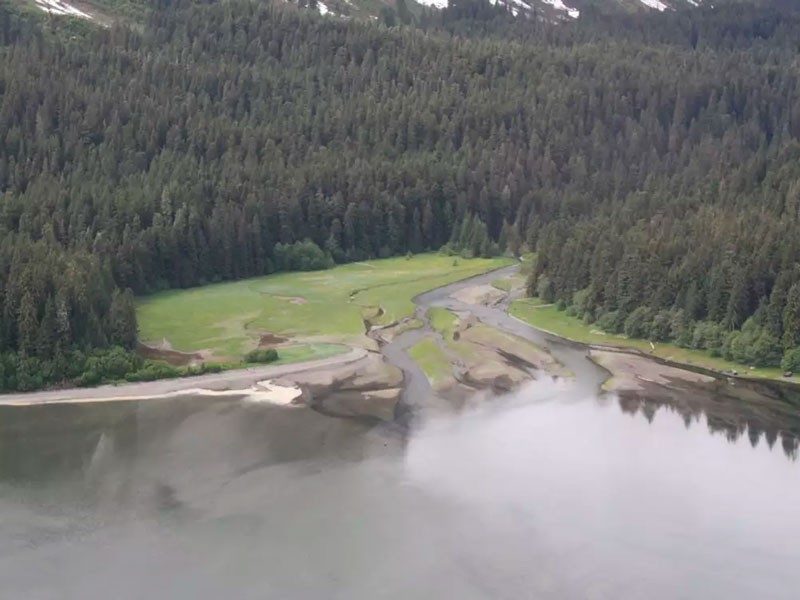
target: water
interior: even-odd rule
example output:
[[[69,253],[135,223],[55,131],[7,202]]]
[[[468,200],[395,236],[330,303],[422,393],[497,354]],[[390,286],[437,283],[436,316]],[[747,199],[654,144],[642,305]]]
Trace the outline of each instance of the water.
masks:
[[[542,381],[459,414],[418,419],[409,430],[325,417],[307,409],[279,407],[232,398],[177,398],[161,401],[0,408],[0,597],[19,599],[82,599],[448,598],[665,599],[796,598],[800,580],[800,465],[795,459],[796,448],[775,430],[732,420],[726,406],[724,423],[712,412],[710,419],[686,398],[681,412],[638,398],[596,397],[579,386]]]

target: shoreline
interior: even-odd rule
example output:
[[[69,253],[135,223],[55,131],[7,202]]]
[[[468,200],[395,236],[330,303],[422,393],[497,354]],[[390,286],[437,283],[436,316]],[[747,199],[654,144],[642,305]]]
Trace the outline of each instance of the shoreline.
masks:
[[[369,355],[368,351],[362,348],[353,347],[348,353],[311,361],[281,365],[269,365],[230,370],[217,373],[171,379],[165,379],[148,382],[134,382],[115,385],[111,384],[90,388],[74,388],[63,390],[38,391],[4,395],[0,395],[0,406],[25,406],[46,404],[126,401],[158,399],[181,393],[195,393],[201,390],[213,392],[228,391],[240,391],[244,396],[250,388],[265,380],[278,379],[294,374],[341,367],[355,363],[364,359]]]
[[[256,366],[182,378],[103,385],[98,387],[40,391],[0,395],[0,406],[25,406],[45,404],[129,401],[164,399],[183,394],[226,393],[245,396],[262,393],[258,386],[268,380],[291,379],[292,375],[325,374],[344,367],[359,367],[355,363],[378,355],[405,373],[402,384],[402,397],[407,399],[411,391],[424,389],[416,379],[426,378],[416,363],[407,353],[406,344],[387,343],[383,342],[378,353],[351,346],[349,352],[316,360],[280,365]],[[787,391],[800,392],[800,385],[796,382],[744,375],[735,375],[693,363],[686,363],[646,353],[638,348],[612,344],[582,342],[529,323],[509,312],[511,293],[506,291],[506,298],[492,307],[520,326],[531,328],[550,337],[556,342],[570,344],[576,351],[585,352],[584,360],[603,370],[607,375],[596,391],[608,390],[615,380],[632,381],[637,378],[637,369],[623,368],[615,370],[595,359],[598,354],[615,353],[634,357],[634,361],[616,361],[617,366],[644,360],[653,367],[645,369],[650,373],[678,369],[687,373],[686,378],[707,377],[732,385],[734,381],[771,386]],[[421,301],[422,297],[439,294],[448,289],[467,289],[471,283],[489,279],[499,273],[508,270],[507,266],[460,280],[419,294],[411,299],[423,313],[429,306]],[[387,357],[383,350],[395,349],[406,355],[398,365],[398,356]],[[459,302],[463,306],[469,306],[474,316],[481,306]],[[424,333],[424,328],[406,336],[411,340]]]
[[[584,348],[590,353],[594,351],[601,352],[613,352],[630,355],[648,360],[669,367],[710,376],[720,380],[729,379],[752,383],[787,386],[800,391],[800,382],[788,378],[766,377],[755,375],[750,375],[745,372],[736,374],[698,363],[681,361],[648,353],[636,347],[621,344],[596,342],[583,342],[527,322],[509,313],[509,317],[523,324],[559,339]]]

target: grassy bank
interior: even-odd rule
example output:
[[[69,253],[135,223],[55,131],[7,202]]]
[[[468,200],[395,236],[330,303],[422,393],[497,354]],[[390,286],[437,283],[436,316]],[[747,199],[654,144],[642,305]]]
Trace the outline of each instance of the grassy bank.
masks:
[[[430,307],[427,312],[427,316],[431,323],[432,328],[440,333],[445,340],[451,340],[458,325],[458,317],[447,309],[439,307]]]
[[[378,323],[389,323],[414,314],[412,299],[418,293],[510,264],[510,259],[463,259],[434,254],[425,254],[407,258],[396,258],[343,265],[326,271],[285,273],[182,290],[169,291],[140,299],[137,308],[140,338],[145,343],[158,344],[165,338],[174,349],[186,352],[206,351],[216,359],[237,358],[258,345],[261,334],[270,333],[290,338],[349,342],[363,334],[363,318]]]
[[[664,359],[686,364],[695,365],[719,371],[729,371],[736,370],[741,375],[777,379],[783,379],[781,370],[773,368],[762,368],[750,369],[749,365],[728,361],[722,358],[712,356],[708,351],[682,348],[670,343],[655,343],[653,348],[648,340],[631,339],[623,335],[608,334],[597,329],[595,325],[584,323],[582,319],[566,315],[565,311],[560,311],[553,305],[544,305],[538,298],[525,298],[513,302],[509,311],[511,315],[531,325],[562,337],[586,344],[606,344],[616,346],[634,348]]]
[[[424,372],[433,386],[438,384],[448,377],[452,375],[452,367],[450,359],[440,347],[430,338],[425,338],[409,350],[409,354]]]

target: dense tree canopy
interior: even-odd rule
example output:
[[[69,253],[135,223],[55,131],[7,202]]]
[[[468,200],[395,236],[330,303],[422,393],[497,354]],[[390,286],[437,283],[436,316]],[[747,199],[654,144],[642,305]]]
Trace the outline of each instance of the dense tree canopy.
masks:
[[[30,358],[53,361],[67,352],[136,343],[133,294],[263,274],[282,268],[315,268],[326,264],[438,248],[449,241],[480,253],[517,239],[540,252],[532,286],[570,305],[579,297],[581,314],[639,332],[655,330],[690,341],[696,323],[709,323],[728,331],[745,326],[777,355],[800,344],[800,272],[797,235],[800,210],[800,100],[797,59],[800,23],[793,15],[766,9],[711,10],[610,20],[595,14],[563,26],[516,19],[484,2],[461,0],[445,11],[423,15],[416,27],[389,27],[332,19],[255,2],[157,4],[143,27],[52,29],[0,7],[0,348],[9,364]]]

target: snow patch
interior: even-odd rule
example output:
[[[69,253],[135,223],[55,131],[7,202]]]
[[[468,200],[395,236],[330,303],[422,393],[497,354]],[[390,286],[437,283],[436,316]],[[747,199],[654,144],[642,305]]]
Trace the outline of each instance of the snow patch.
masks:
[[[91,20],[95,20],[93,16],[74,7],[62,0],[35,0],[38,7],[42,10],[50,14],[74,16]]]
[[[329,13],[330,11],[327,6],[323,3],[321,2],[317,2],[317,7],[321,15],[325,15]]]
[[[497,5],[499,1],[503,4],[508,5],[513,15],[518,15],[521,9],[528,11],[532,9],[535,3],[534,0],[489,0],[490,5]],[[580,10],[569,7],[565,4],[563,0],[540,0],[557,10],[565,13],[572,18],[578,18],[580,14]],[[448,0],[417,0],[418,3],[427,6],[442,9],[448,7]],[[657,0],[640,0],[644,2],[647,1],[662,4]]]
[[[659,0],[640,0],[641,3],[651,8],[658,10],[662,12],[669,8],[668,6]]]
[[[580,11],[576,9],[571,8],[564,4],[563,0],[543,0],[543,2],[551,6],[557,10],[566,12],[568,16],[575,19],[580,16]]]

